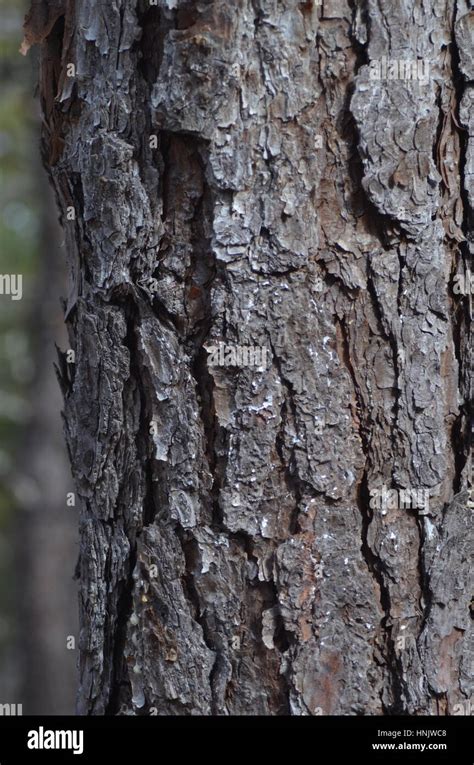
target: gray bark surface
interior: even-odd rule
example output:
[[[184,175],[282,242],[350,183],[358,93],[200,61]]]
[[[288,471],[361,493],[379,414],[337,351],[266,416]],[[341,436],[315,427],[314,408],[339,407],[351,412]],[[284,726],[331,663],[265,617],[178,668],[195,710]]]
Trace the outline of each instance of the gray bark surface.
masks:
[[[142,0],[44,0],[34,4],[25,27],[25,46],[41,43],[40,90],[44,116],[44,159],[54,184],[66,236],[72,282],[65,313],[77,363],[63,366],[66,435],[80,503],[81,682],[78,708],[82,714],[452,714],[472,697],[472,522],[468,411],[471,379],[469,344],[470,296],[453,294],[453,276],[466,273],[473,244],[474,167],[473,5],[465,0],[308,0],[159,0],[156,6]],[[267,367],[210,366],[208,353],[218,344],[267,348]],[[371,78],[371,62],[383,59],[429,62],[427,83]],[[373,509],[369,498],[382,487],[429,491],[429,509]],[[76,209],[76,221],[66,219],[70,205]]]

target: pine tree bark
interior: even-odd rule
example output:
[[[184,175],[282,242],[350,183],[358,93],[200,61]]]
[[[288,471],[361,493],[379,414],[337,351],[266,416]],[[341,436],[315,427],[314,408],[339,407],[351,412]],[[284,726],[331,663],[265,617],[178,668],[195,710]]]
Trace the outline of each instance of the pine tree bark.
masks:
[[[473,660],[469,425],[469,290],[454,291],[453,280],[467,271],[472,244],[474,121],[473,7],[467,0],[307,0],[156,0],[75,0],[40,0],[26,19],[24,48],[41,43],[40,92],[44,115],[43,157],[54,185],[67,241],[71,286],[65,313],[76,364],[61,364],[66,436],[80,501],[81,679],[78,710],[83,714],[457,714],[471,698]],[[263,348],[267,364],[209,364],[210,355],[221,342],[228,348]],[[384,488],[430,498],[414,507],[373,501]],[[426,65],[416,81],[383,72],[384,65],[407,60]]]

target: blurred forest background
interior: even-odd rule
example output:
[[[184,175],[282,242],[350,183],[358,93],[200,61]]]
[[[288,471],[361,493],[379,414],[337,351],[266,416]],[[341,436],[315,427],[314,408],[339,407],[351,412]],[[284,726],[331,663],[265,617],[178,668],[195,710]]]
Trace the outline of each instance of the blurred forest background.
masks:
[[[70,714],[74,713],[78,633],[75,583],[73,577],[78,554],[75,509],[66,505],[66,493],[74,491],[63,440],[61,417],[62,400],[54,370],[55,344],[67,348],[60,297],[67,292],[63,244],[53,196],[41,165],[39,148],[40,114],[36,92],[36,50],[30,50],[26,59],[18,53],[27,3],[22,0],[0,0],[0,79],[1,89],[0,128],[0,274],[23,274],[23,299],[15,302],[7,294],[0,297],[0,704],[23,704],[23,714]]]

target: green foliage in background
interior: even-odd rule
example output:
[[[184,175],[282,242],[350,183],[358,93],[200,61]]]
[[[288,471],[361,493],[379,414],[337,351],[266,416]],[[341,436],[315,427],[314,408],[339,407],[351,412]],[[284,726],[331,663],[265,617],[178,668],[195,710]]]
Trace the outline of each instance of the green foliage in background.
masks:
[[[23,274],[23,297],[21,301],[12,301],[9,295],[0,295],[0,646],[11,638],[10,620],[4,617],[8,612],[8,601],[10,578],[13,565],[9,533],[15,514],[14,468],[16,452],[20,438],[24,437],[24,427],[28,420],[31,403],[27,396],[27,386],[34,374],[27,324],[31,321],[31,300],[38,266],[39,248],[39,220],[40,210],[34,170],[37,160],[38,122],[33,97],[33,56],[25,58],[19,54],[22,24],[27,5],[17,0],[0,0],[0,274]]]

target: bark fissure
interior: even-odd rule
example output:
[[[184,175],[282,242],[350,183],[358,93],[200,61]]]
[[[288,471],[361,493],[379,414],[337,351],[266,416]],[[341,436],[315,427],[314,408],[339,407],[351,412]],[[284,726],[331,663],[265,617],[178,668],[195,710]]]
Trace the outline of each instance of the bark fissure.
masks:
[[[373,552],[369,542],[370,525],[373,519],[373,512],[370,508],[370,495],[368,485],[371,459],[370,454],[371,429],[367,422],[358,420],[358,429],[365,460],[363,470],[358,482],[357,497],[358,508],[362,518],[361,533],[361,552],[367,568],[374,580],[378,591],[383,617],[380,624],[381,628],[381,635],[377,636],[376,643],[382,643],[381,650],[384,657],[392,685],[394,700],[389,708],[384,707],[385,712],[389,714],[397,714],[402,712],[400,670],[397,660],[391,626],[391,608],[390,591],[386,581],[388,573],[384,568],[383,560]],[[345,320],[336,318],[337,324],[340,328],[342,343],[342,350],[341,355],[349,375],[353,388],[358,411],[363,412],[363,401],[351,359],[349,335]]]

